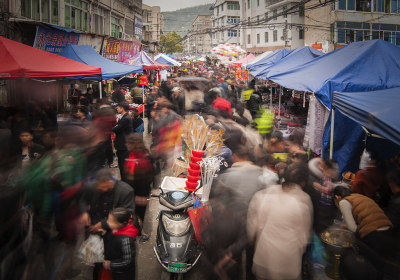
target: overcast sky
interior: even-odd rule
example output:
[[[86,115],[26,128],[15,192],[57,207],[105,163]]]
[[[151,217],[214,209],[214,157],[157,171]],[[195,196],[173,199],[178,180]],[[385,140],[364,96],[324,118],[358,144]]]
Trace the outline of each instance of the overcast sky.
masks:
[[[175,11],[175,10],[204,4],[214,3],[216,1],[214,0],[143,0],[143,3],[150,6],[160,6],[162,12],[167,11]]]

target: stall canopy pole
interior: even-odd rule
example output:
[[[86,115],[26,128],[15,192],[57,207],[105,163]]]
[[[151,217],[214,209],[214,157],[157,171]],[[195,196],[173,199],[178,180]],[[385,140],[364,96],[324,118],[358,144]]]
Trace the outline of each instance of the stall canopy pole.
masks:
[[[272,101],[274,86],[273,88],[271,84],[270,98],[270,109],[272,109]],[[276,89],[275,87],[275,91],[276,93]]]
[[[104,98],[102,96],[102,80],[100,80],[99,83],[99,93],[100,99]]]
[[[335,111],[335,107],[332,106],[331,123],[330,140],[330,146],[329,159],[333,159],[333,148],[334,132],[334,127]]]
[[[145,100],[144,96],[145,94],[144,85],[142,85],[142,94],[143,108],[143,120],[145,117],[145,107],[144,100]]]
[[[279,106],[278,110],[278,114],[279,124],[280,125],[281,108],[281,95],[283,90],[281,86],[280,88],[279,95],[279,103],[278,107]]]

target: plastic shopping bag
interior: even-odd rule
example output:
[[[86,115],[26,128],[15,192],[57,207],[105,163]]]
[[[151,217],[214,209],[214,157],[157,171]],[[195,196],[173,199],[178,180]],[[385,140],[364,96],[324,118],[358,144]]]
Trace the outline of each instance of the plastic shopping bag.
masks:
[[[195,237],[197,241],[201,243],[202,241],[201,233],[202,233],[203,226],[207,224],[208,219],[211,217],[209,211],[208,205],[203,206],[203,204],[197,196],[193,195],[192,194],[193,199],[194,209],[190,210],[188,210],[188,214],[190,218],[195,234]]]
[[[98,263],[102,263],[104,260],[104,246],[103,239],[98,235],[90,235],[82,244],[78,251],[78,255],[79,259],[81,259],[83,263],[90,265],[91,264]]]

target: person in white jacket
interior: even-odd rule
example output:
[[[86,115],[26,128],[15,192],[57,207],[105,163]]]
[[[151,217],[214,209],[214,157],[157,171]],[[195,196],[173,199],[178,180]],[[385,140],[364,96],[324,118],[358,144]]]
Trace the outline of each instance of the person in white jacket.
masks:
[[[308,169],[306,164],[302,163],[293,163],[287,167],[284,173],[284,178],[285,182],[281,185],[275,185],[256,193],[253,197],[250,203],[248,213],[247,225],[248,241],[254,244],[255,250],[252,270],[257,279],[275,279],[273,280],[301,279],[302,255],[304,254],[307,244],[311,238],[313,210],[310,197],[302,190],[308,178]]]

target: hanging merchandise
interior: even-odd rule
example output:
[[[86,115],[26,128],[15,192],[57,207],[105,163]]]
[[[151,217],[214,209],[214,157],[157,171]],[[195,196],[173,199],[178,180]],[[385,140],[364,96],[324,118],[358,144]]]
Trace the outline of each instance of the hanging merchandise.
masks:
[[[246,54],[246,51],[239,46],[228,44],[221,45],[223,44],[221,44],[216,47],[214,47],[211,51],[213,54],[226,57],[231,57],[229,58],[236,57],[236,58],[247,55]]]
[[[221,161],[221,159],[217,157],[209,157],[203,159],[200,164],[201,168],[201,176],[203,188],[202,197],[202,202],[206,203],[209,199],[209,197],[213,180],[215,176],[216,172],[218,172],[220,167]]]
[[[326,110],[325,108],[313,94],[309,100],[309,107],[307,120],[307,124],[305,133],[303,145],[305,148],[309,148],[319,156],[322,152],[322,141],[324,129],[325,112]]]

